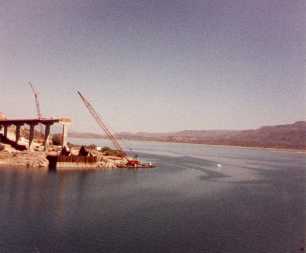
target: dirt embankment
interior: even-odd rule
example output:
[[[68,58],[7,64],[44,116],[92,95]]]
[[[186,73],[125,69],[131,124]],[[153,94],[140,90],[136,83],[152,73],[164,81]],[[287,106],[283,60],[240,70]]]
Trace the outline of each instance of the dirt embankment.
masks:
[[[45,152],[39,151],[34,152],[30,151],[18,151],[14,149],[8,145],[4,145],[4,149],[0,152],[0,165],[12,166],[17,167],[21,167],[42,168],[47,168],[49,163],[47,159],[46,160],[46,156]]]
[[[19,151],[15,149],[9,145],[5,144],[0,144],[2,147],[0,150],[0,166],[11,167],[37,168],[43,168],[47,169],[49,165],[49,162],[46,155],[59,155],[59,152],[55,151],[48,152],[40,151],[28,151],[30,150],[23,151]],[[94,158],[95,162],[91,164],[87,164],[92,166],[86,166],[89,167],[99,169],[107,169],[120,168],[124,167],[127,163],[127,159],[121,157],[110,155],[105,154],[101,152],[94,150],[90,150],[90,157]],[[79,148],[72,148],[70,154],[66,158],[67,162],[58,162],[58,167],[73,168],[73,167],[86,169],[85,163],[73,160],[73,158],[78,158]]]

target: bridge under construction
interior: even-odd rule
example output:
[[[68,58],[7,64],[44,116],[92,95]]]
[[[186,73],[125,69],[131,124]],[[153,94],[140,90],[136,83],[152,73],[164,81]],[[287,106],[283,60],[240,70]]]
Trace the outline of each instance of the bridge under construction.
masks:
[[[3,117],[1,118],[0,119],[0,129],[3,129],[3,134],[4,138],[8,138],[8,127],[13,126],[15,126],[15,143],[17,144],[20,139],[21,135],[21,129],[24,125],[28,125],[30,129],[29,136],[29,143],[28,148],[31,149],[31,146],[34,138],[35,126],[41,124],[45,126],[44,138],[44,142],[43,144],[46,151],[47,149],[50,136],[50,130],[52,125],[57,123],[62,125],[62,145],[64,146],[67,144],[68,126],[71,122],[72,121],[68,118],[51,118],[29,119],[8,119]]]

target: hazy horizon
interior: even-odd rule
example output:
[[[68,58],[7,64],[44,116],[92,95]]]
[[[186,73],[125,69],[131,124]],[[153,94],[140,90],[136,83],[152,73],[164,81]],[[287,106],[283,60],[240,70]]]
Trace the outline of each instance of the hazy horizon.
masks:
[[[138,0],[134,1],[121,0],[117,1],[71,1],[37,1],[31,0],[26,2],[4,1],[0,2],[0,112],[4,112],[8,117],[34,117],[36,113],[33,95],[27,83],[31,81],[40,93],[42,116],[69,116],[73,119],[72,131],[100,133],[99,129],[76,94],[79,89],[92,103],[108,124],[117,132],[168,132],[184,130],[219,129],[252,129],[267,125],[286,124],[304,120],[306,115],[305,56],[305,36],[306,4],[303,0],[293,1],[278,0],[264,1],[239,0],[232,2],[223,0],[161,1]]]
[[[119,131],[113,132],[116,134],[122,134],[126,133],[131,134],[146,133],[151,134],[161,134],[174,133],[184,131],[237,131],[250,130],[254,130],[258,129],[262,127],[272,127],[282,125],[290,125],[299,122],[306,122],[305,120],[299,120],[301,121],[289,122],[281,124],[273,125],[263,125],[255,128],[241,129],[211,129],[213,128],[207,129],[183,129],[172,131],[166,131],[168,130],[160,131]],[[82,131],[73,128],[69,131],[78,134],[90,134],[105,135],[105,133],[100,129],[95,130],[97,131]],[[61,133],[61,129],[60,128],[58,133]]]

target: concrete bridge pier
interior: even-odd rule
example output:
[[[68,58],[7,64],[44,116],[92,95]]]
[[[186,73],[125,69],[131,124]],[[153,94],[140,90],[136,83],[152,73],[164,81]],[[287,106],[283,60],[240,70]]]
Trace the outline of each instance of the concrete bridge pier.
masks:
[[[4,137],[7,138],[8,128],[8,126],[6,125],[2,126],[4,127]]]
[[[48,147],[48,143],[50,138],[50,132],[51,124],[45,124],[45,128],[44,143],[44,147],[45,151],[46,151]]]
[[[62,147],[68,146],[67,145],[68,129],[68,125],[64,123],[63,125],[62,132]]]
[[[29,150],[31,150],[32,143],[34,138],[34,133],[36,124],[29,124],[30,128],[29,139]]]
[[[15,141],[17,145],[20,138],[20,134],[21,126],[23,125],[17,124],[16,125],[16,133],[15,136],[16,138]]]

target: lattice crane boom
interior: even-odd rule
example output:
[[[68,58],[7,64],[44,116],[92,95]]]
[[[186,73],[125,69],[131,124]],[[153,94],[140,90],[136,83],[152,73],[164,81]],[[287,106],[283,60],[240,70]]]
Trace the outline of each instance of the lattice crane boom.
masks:
[[[28,83],[31,88],[35,99],[36,111],[38,119],[41,119],[42,118],[42,114],[41,113],[39,100],[38,96],[38,92],[35,89],[31,82],[28,82]]]
[[[89,112],[95,120],[97,123],[105,133],[112,143],[117,150],[121,151],[124,156],[127,156],[127,154],[126,154],[121,146],[114,135],[109,129],[103,121],[101,115],[96,112],[96,111],[87,99],[78,91],[77,92],[78,94],[82,100]]]

